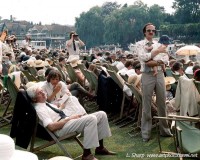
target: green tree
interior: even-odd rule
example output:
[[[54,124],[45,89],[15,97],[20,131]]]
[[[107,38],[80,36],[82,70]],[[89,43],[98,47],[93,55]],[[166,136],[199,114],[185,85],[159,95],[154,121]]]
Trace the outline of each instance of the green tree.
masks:
[[[137,5],[132,5],[125,8],[126,7],[122,7],[122,8],[111,13],[111,15],[106,17],[104,21],[105,26],[105,30],[104,41],[109,44],[115,44],[119,43],[120,44],[124,47],[128,47],[127,46],[130,42],[134,42],[134,41],[142,38],[142,34],[141,30],[142,26],[147,20],[147,7],[148,6],[139,4],[141,5],[135,4]]]
[[[101,8],[102,12],[101,10],[102,14],[100,15],[105,16],[110,15],[112,12],[120,8],[121,5],[117,4],[117,2],[105,2],[102,6]]]
[[[198,23],[200,20],[200,1],[198,0],[175,0],[175,2],[173,4],[173,8],[175,9],[175,13],[174,15],[177,23],[183,23],[181,24],[190,23]]]
[[[104,26],[103,22],[103,18],[101,15],[101,8],[99,7],[93,7],[87,12],[83,12],[80,16],[80,18],[76,18],[76,21],[75,26],[76,30],[83,40],[88,47],[94,46],[95,45],[99,45],[103,43]]]

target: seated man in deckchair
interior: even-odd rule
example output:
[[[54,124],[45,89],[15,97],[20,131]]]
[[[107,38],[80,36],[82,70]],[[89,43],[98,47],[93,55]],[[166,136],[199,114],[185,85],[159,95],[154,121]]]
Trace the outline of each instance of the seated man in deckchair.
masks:
[[[64,108],[62,114],[58,111],[59,109],[55,105],[46,103],[47,97],[42,88],[37,85],[34,85],[27,89],[27,93],[32,100],[38,116],[44,127],[47,127],[51,131],[55,133],[59,137],[73,132],[82,133],[83,131],[84,136],[83,143],[84,149],[83,153],[82,160],[97,160],[91,153],[91,148],[96,147],[95,154],[98,155],[115,155],[116,153],[109,151],[104,147],[103,143],[103,139],[111,136],[110,128],[108,122],[107,116],[105,112],[101,111],[90,114],[87,114],[83,107],[81,105],[75,106],[72,101],[70,105]]]

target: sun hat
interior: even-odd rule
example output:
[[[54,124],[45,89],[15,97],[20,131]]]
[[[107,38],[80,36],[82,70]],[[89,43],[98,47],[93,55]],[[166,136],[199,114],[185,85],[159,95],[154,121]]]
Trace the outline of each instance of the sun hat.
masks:
[[[67,58],[67,62],[69,62],[69,63],[75,60],[79,60],[80,59],[79,55],[69,55],[68,60]]]
[[[136,87],[138,84],[141,80],[141,75],[139,75],[133,74],[135,75],[130,75],[128,78],[128,83],[133,83]]]
[[[49,159],[50,160],[73,160],[71,158],[63,156],[58,156],[54,157]]]
[[[24,160],[22,159],[31,160],[38,160],[38,157],[34,154],[30,152],[26,151],[16,150],[15,148],[15,144],[13,139],[7,135],[1,134],[0,135],[0,159],[5,160]]]
[[[70,62],[71,66],[74,67],[78,66],[78,64],[81,64],[82,60],[74,60]]]
[[[33,67],[34,66],[36,68],[44,67],[49,65],[50,64],[46,61],[39,60],[35,60],[34,63]]]
[[[166,77],[164,78],[165,82],[166,90],[170,90],[171,88],[171,84],[174,84],[176,81],[174,77]]]

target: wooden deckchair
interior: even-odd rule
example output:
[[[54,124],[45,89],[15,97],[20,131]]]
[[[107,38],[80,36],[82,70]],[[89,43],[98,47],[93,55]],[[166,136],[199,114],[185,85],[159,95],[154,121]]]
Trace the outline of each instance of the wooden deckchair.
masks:
[[[12,111],[9,113],[8,114],[9,108],[11,103],[14,104],[16,100],[17,94],[19,90],[12,80],[9,76],[7,76],[6,81],[6,86],[5,86],[9,94],[9,100],[5,107],[5,109],[1,117],[0,116],[1,121],[0,119],[1,124],[0,127],[2,127],[10,123],[12,116]]]
[[[67,72],[72,83],[75,82],[79,81],[78,80],[78,79],[75,72],[73,68],[70,64],[66,64],[66,66]]]
[[[37,71],[35,67],[32,67],[28,66],[27,68],[30,74],[35,75],[33,76],[37,77]]]
[[[30,71],[27,70],[23,70],[22,72],[28,80],[29,82],[32,81],[38,82],[38,80],[35,76],[28,72]]]
[[[61,137],[58,137],[52,132],[46,128],[42,126],[40,122],[35,109],[31,102],[31,100],[28,96],[27,92],[25,90],[21,91],[21,89],[18,93],[16,102],[14,110],[14,113],[12,121],[11,131],[10,135],[14,138],[16,137],[16,145],[21,146],[19,147],[27,148],[30,142],[30,151],[33,152],[39,151],[54,144],[57,144],[58,146],[63,152],[65,156],[72,158],[71,154],[67,151],[67,148],[63,146],[63,145],[60,141],[68,139],[75,139],[82,148],[84,147],[78,138],[78,133],[72,132],[74,133],[67,134]],[[41,139],[43,140],[38,143],[38,138],[35,137],[43,138]]]
[[[67,134],[61,137],[58,137],[52,132],[46,128],[43,127],[44,130],[45,128],[45,130],[49,135],[52,139],[52,140],[44,142],[44,143],[38,146],[36,146],[37,128],[39,124],[42,128],[42,124],[39,123],[39,119],[37,116],[36,122],[36,126],[34,130],[34,132],[32,136],[30,147],[30,151],[32,152],[36,152],[48,147],[55,144],[61,149],[65,156],[72,158],[72,156],[68,151],[66,147],[64,147],[64,145],[60,142],[67,139],[74,139],[81,147],[82,149],[83,147],[83,146],[81,142],[78,138],[78,136],[79,134],[75,132]],[[75,159],[81,156],[81,155],[75,158]]]
[[[118,84],[119,87],[123,90],[124,84],[124,80],[118,75],[117,74],[115,71],[107,70],[112,79],[114,80],[116,84]],[[124,111],[125,98],[130,99],[130,97],[128,97],[128,95],[124,92],[123,92],[123,96],[121,105],[121,109],[119,118],[122,119]]]
[[[176,150],[177,151],[173,152],[163,151],[161,145],[159,129],[159,127],[157,124],[157,133],[160,152],[161,153],[176,155],[178,154],[180,155],[179,159],[184,159],[184,156],[182,158],[182,155],[188,155],[192,157],[189,158],[200,158],[199,153],[200,155],[200,129],[194,126],[198,126],[200,122],[200,118],[184,116],[172,115],[168,115],[168,117],[156,117],[155,115],[154,119],[159,120],[159,119],[163,119],[172,121],[172,128],[171,126],[173,133],[174,143]]]

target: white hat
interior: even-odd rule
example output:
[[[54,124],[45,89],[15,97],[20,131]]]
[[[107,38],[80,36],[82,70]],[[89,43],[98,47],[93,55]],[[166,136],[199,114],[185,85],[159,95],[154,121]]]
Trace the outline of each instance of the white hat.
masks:
[[[58,156],[54,157],[49,159],[50,160],[73,160],[71,158],[63,156]]]
[[[69,59],[68,57],[67,62],[71,62],[77,60],[81,59],[80,58],[79,55],[69,55]]]
[[[77,64],[81,64],[82,60],[76,60],[78,59],[71,61],[70,63],[72,67],[75,67],[79,65]]]
[[[30,152],[26,151],[16,150],[15,148],[15,144],[12,138],[6,135],[2,134],[0,134],[0,158],[3,160],[24,160],[22,159],[31,160],[38,160],[38,157],[34,154]]]

